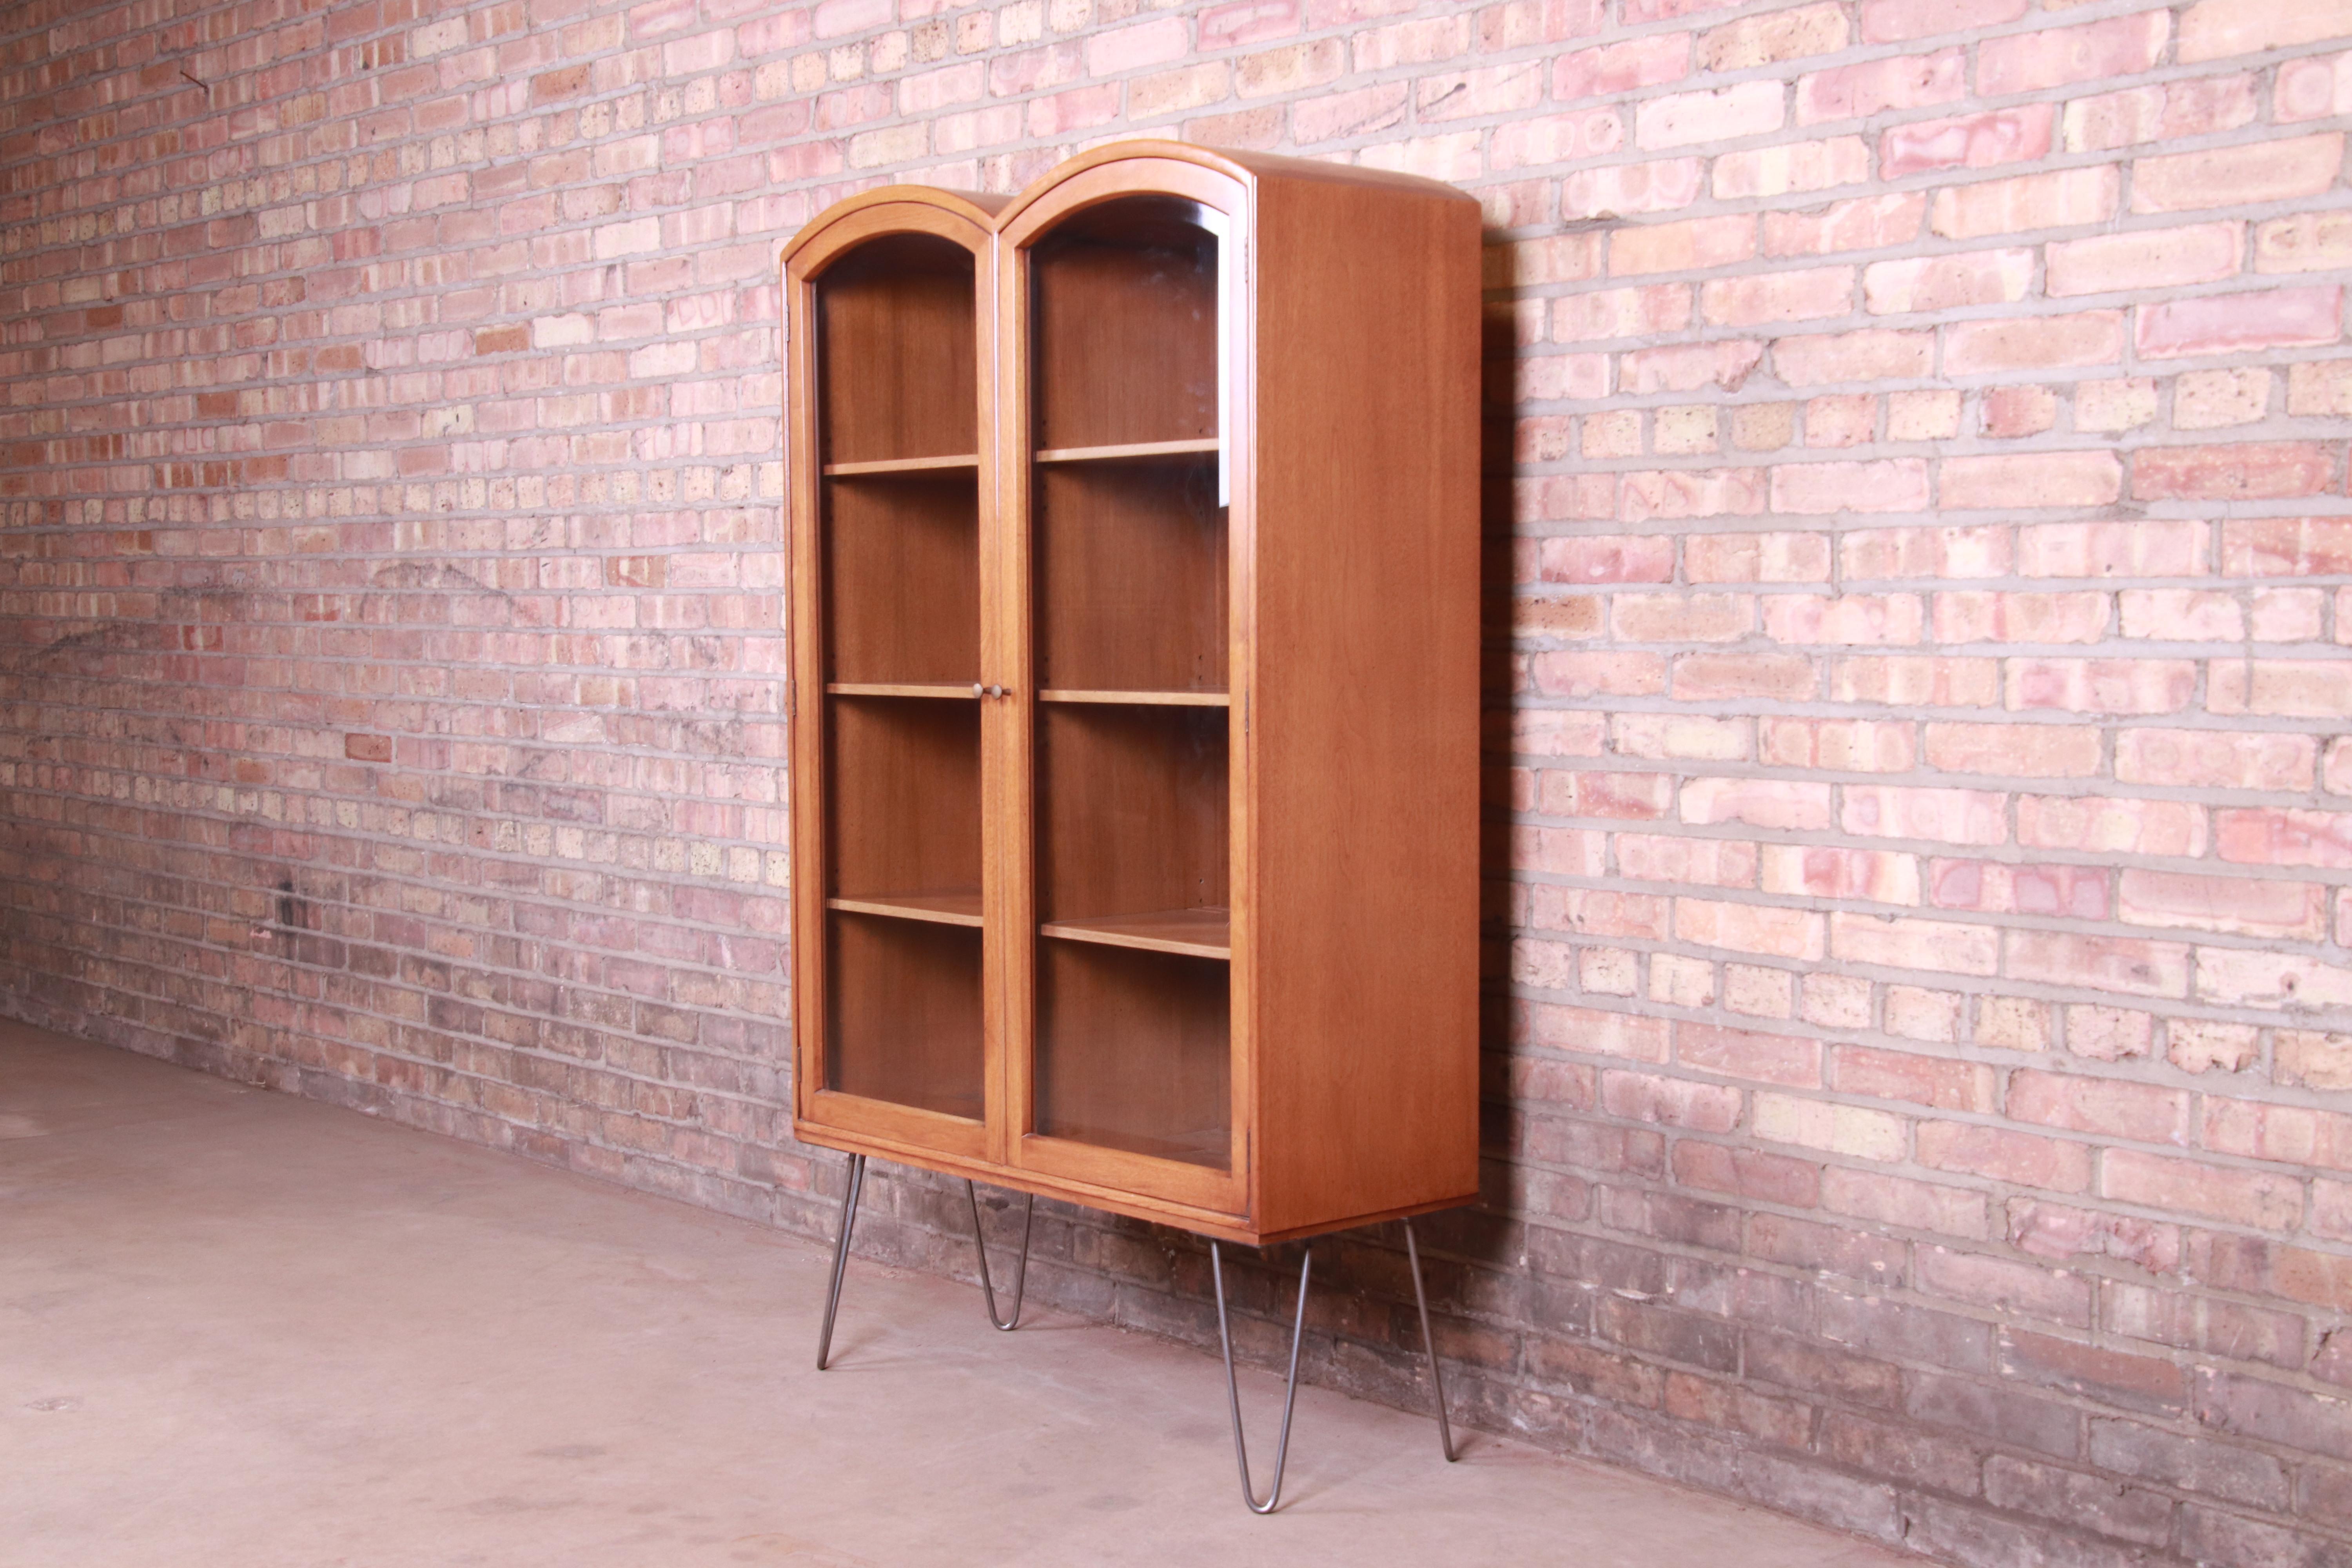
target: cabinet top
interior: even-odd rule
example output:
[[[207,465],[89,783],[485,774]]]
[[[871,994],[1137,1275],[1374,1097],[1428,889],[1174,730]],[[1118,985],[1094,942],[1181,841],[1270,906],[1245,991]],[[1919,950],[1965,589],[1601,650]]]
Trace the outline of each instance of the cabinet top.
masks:
[[[1223,174],[1253,190],[1266,183],[1309,182],[1388,188],[1404,195],[1456,201],[1475,206],[1475,198],[1451,185],[1417,175],[1315,160],[1205,147],[1162,139],[1140,138],[1107,142],[1066,160],[1014,195],[972,192],[911,184],[898,184],[865,191],[835,203],[800,229],[782,252],[788,259],[833,223],[871,206],[908,201],[953,212],[983,230],[1000,230],[1062,184],[1101,165],[1140,160],[1169,160],[1194,164]]]

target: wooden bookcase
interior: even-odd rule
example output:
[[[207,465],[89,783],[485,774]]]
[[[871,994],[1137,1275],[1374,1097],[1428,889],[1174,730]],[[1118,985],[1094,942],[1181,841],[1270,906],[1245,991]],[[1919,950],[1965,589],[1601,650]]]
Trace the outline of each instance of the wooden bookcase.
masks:
[[[791,530],[796,1137],[1255,1244],[1470,1202],[1476,1184],[1479,214],[1470,198],[1434,183],[1356,168],[1132,142],[1076,157],[1013,200],[897,185],[840,202],[795,237],[783,259]]]

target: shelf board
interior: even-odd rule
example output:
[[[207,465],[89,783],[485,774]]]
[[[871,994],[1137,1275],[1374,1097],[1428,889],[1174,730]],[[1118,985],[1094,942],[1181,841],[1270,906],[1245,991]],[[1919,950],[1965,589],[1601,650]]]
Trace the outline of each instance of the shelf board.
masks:
[[[1214,437],[1162,442],[1131,443],[1087,447],[1040,449],[1033,453],[1033,462],[1047,464],[1148,459],[1152,458],[1214,455],[1220,450],[1221,441]]]
[[[976,700],[978,694],[969,684],[914,684],[829,682],[824,689],[827,694],[838,696],[939,699]]]
[[[979,460],[976,454],[960,455],[827,464],[823,467],[822,473],[827,478],[845,478],[960,471],[976,471]]]
[[[1038,700],[1047,702],[1160,706],[1230,707],[1230,693],[1223,691],[1047,689],[1038,692]]]
[[[931,893],[887,893],[860,898],[829,898],[824,901],[830,910],[974,928],[982,926],[982,896],[977,890]]]
[[[1084,920],[1045,922],[1038,928],[1041,935],[1063,940],[1223,960],[1231,957],[1230,910],[1213,907],[1093,917]]]

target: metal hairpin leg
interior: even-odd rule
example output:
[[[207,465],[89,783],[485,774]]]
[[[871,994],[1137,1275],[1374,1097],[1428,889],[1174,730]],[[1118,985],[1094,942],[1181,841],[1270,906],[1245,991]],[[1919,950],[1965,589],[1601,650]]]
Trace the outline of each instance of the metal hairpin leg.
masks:
[[[826,1370],[830,1347],[856,1211],[867,1159],[864,1154],[851,1154],[830,1285],[824,1315],[816,1363],[819,1371]]]
[[[1435,1352],[1424,1292],[1420,1260],[1412,1220],[1408,1217],[1403,1222],[1421,1326],[1432,1372],[1436,1416],[1444,1456],[1450,1464],[1459,1458],[1451,1436],[1439,1361]]]
[[[972,1216],[981,1281],[983,1288],[985,1310],[992,1326],[1000,1331],[1010,1331],[1018,1326],[1025,1288],[1025,1275],[1035,1198],[1034,1193],[1027,1195],[1020,1257],[1013,1286],[1014,1293],[1010,1321],[999,1320],[989,1268],[984,1236],[973,1183],[967,1178],[967,1194]]]
[[[1297,1389],[1297,1373],[1312,1258],[1311,1247],[1304,1251],[1286,1389],[1286,1396],[1271,1489],[1264,1504],[1258,1501],[1253,1486],[1244,1435],[1227,1317],[1220,1247],[1213,1238],[1210,1244],[1217,1301],[1221,1342],[1227,1379],[1237,1464],[1247,1506],[1256,1514],[1270,1514],[1277,1505],[1282,1487]]]

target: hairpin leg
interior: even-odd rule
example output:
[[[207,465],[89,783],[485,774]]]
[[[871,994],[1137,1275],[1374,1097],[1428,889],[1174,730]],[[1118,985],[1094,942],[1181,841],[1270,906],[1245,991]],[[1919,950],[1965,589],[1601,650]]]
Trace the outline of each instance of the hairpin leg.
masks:
[[[1458,1456],[1451,1436],[1441,1370],[1433,1342],[1412,1223],[1409,1216],[1403,1223],[1412,1273],[1416,1301],[1425,1348],[1430,1359],[1437,1421],[1440,1431],[1442,1450],[1448,1463],[1457,1461]]]
[[[824,1310],[816,1364],[819,1371],[826,1370],[830,1347],[857,1206],[867,1159],[864,1154],[851,1154],[829,1289]]]
[[[990,1322],[999,1331],[1010,1331],[1018,1326],[1025,1288],[1025,1272],[1034,1217],[1034,1194],[1027,1194],[1019,1264],[1013,1282],[1013,1297],[1010,1320],[999,1320],[987,1260],[985,1240],[973,1182],[967,1180],[967,1194],[972,1215],[981,1280],[983,1288],[985,1308]]]
[[[1296,1397],[1297,1365],[1312,1257],[1309,1247],[1303,1256],[1286,1390],[1286,1397],[1271,1489],[1263,1505],[1257,1500],[1253,1487],[1244,1436],[1228,1324],[1219,1245],[1213,1238],[1210,1243],[1217,1301],[1221,1342],[1227,1379],[1237,1464],[1247,1506],[1256,1514],[1270,1514],[1277,1505],[1282,1486]]]

